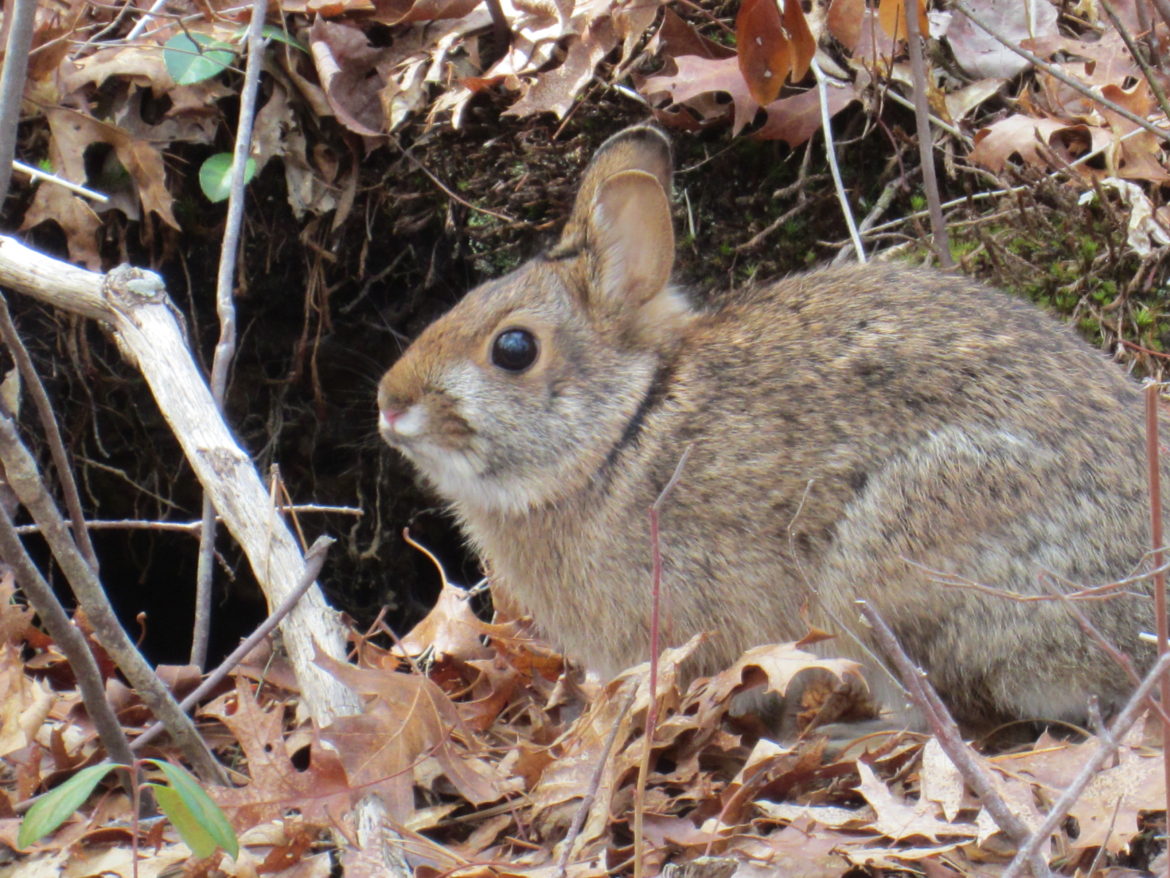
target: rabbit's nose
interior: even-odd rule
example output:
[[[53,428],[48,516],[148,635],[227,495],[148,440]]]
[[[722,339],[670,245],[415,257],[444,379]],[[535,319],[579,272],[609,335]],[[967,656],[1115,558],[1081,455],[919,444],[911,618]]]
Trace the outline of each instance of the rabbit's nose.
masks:
[[[415,405],[405,408],[397,408],[389,406],[384,406],[380,408],[378,427],[381,434],[388,440],[392,437],[400,438],[416,435],[422,427],[423,416],[419,406]]]

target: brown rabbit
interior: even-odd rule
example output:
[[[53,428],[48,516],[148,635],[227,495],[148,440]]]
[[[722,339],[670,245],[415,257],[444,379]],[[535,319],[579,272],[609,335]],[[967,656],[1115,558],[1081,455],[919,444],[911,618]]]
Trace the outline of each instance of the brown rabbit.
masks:
[[[1113,710],[1130,689],[1125,675],[1086,635],[1061,602],[1023,602],[939,582],[934,570],[996,589],[1031,595],[1045,593],[1039,577],[1063,584],[1105,584],[1140,568],[1148,533],[1142,403],[1138,386],[1073,334],[1024,302],[958,276],[878,265],[820,271],[725,296],[714,309],[694,307],[670,282],[674,245],[669,200],[672,162],[668,140],[652,126],[621,131],[602,146],[588,167],[560,244],[522,268],[478,288],[423,333],[379,383],[380,430],[450,505],[496,583],[568,655],[607,676],[647,657],[651,552],[646,513],[689,447],[689,457],[662,513],[666,641],[677,644],[700,630],[714,633],[694,670],[719,670],[750,646],[800,637],[810,620],[842,635],[831,648],[865,657],[870,643],[852,601],[871,601],[968,729],[1011,718],[1082,720],[1091,694]],[[1154,623],[1148,584],[1112,600],[1078,604],[1102,633],[1145,667],[1154,651],[1137,636]],[[887,682],[878,695],[894,708],[901,699]]]

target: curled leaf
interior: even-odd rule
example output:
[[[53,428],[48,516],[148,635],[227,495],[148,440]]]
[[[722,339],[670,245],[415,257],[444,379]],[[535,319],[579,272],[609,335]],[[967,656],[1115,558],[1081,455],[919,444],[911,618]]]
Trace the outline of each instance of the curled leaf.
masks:
[[[778,0],[744,0],[736,20],[737,50],[739,67],[752,96],[759,104],[766,105],[777,98],[786,79],[791,75],[794,80],[802,78],[807,71],[815,50],[815,43],[798,0],[779,0],[783,5],[783,13],[777,5]]]

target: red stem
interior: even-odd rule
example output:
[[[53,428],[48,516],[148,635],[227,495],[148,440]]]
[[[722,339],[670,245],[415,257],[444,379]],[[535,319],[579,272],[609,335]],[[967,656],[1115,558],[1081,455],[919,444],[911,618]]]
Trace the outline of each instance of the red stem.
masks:
[[[1160,477],[1159,420],[1159,384],[1150,381],[1146,386],[1146,434],[1151,523],[1152,558],[1154,567],[1154,591],[1158,657],[1162,657],[1168,649],[1168,626],[1165,574],[1163,570],[1163,525]],[[1170,723],[1167,723],[1165,711],[1170,709],[1170,674],[1164,674],[1161,681],[1161,692],[1163,743],[1170,742]],[[1170,812],[1170,760],[1163,754],[1163,767],[1168,814]]]

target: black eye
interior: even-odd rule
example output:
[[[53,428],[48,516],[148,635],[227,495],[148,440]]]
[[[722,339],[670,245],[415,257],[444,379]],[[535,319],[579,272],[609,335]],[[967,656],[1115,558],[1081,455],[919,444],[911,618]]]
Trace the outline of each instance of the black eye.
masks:
[[[509,329],[500,333],[495,339],[492,346],[491,357],[494,365],[509,372],[521,372],[533,364],[538,354],[537,340],[529,331],[522,329]]]

